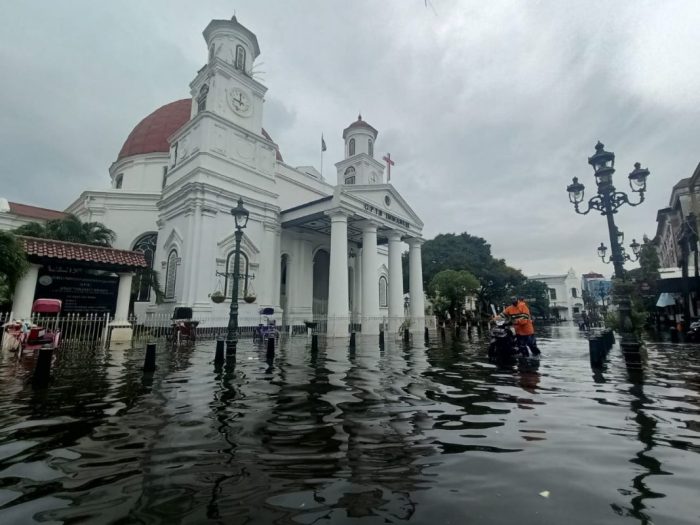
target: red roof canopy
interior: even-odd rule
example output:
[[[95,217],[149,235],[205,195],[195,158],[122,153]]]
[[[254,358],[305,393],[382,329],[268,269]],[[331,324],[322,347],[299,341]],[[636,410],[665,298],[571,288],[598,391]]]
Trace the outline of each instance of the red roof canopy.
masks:
[[[35,219],[46,220],[62,219],[68,215],[65,212],[23,204],[13,202],[9,202],[10,212],[16,215]]]
[[[90,245],[22,236],[17,236],[23,245],[26,254],[31,258],[51,259],[61,261],[85,262],[105,266],[136,269],[149,267],[142,252],[116,249]]]

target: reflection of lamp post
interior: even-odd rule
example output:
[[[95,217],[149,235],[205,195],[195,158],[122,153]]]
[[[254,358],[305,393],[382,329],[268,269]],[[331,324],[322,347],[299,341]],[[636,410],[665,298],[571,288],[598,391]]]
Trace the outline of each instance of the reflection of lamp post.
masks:
[[[646,180],[649,174],[649,170],[641,167],[639,163],[634,164],[635,168],[628,176],[630,186],[633,192],[640,194],[640,200],[635,203],[631,202],[626,193],[617,191],[613,185],[612,177],[615,171],[614,166],[615,157],[614,153],[605,151],[602,143],[598,142],[595,147],[596,151],[594,155],[588,159],[588,163],[593,167],[597,186],[597,194],[589,199],[587,208],[584,212],[579,209],[579,205],[583,201],[585,186],[574,177],[572,183],[567,188],[570,201],[574,206],[577,213],[586,214],[593,210],[599,211],[607,220],[611,249],[610,260],[614,267],[616,279],[625,281],[624,266],[626,256],[620,242],[621,235],[614,222],[614,215],[623,204],[637,206],[643,202],[646,189]],[[629,295],[626,290],[618,298],[618,304],[620,320],[620,331],[622,338],[622,345],[632,350],[639,348],[639,341],[634,333],[631,316],[631,304]]]
[[[229,317],[227,339],[227,350],[231,351],[235,351],[237,338],[238,324],[238,304],[240,253],[240,245],[243,233],[242,230],[246,227],[249,216],[249,212],[243,205],[242,198],[239,198],[237,206],[230,211],[234,217],[236,230],[235,235],[234,265],[231,303]]]

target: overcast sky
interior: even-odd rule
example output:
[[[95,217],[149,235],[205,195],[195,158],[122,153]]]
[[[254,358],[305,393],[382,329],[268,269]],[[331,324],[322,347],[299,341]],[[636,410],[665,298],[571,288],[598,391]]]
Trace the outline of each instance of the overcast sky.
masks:
[[[235,9],[238,20],[256,34],[262,50],[255,67],[267,88],[264,123],[290,165],[320,165],[319,140],[323,131],[328,146],[323,173],[334,182],[334,163],[343,158],[342,130],[361,113],[379,132],[376,154],[390,152],[396,162],[391,181],[423,219],[426,239],[442,232],[467,232],[487,238],[495,254],[528,274],[597,270],[609,275],[611,268],[595,260],[595,247],[608,237],[604,218],[599,215],[577,216],[569,203],[565,189],[575,175],[591,189],[595,186],[588,160],[598,139],[616,154],[617,188],[629,190],[626,178],[636,160],[651,169],[647,202],[637,208],[624,207],[616,217],[628,240],[654,235],[656,210],[667,205],[673,183],[691,175],[700,160],[700,1],[477,1],[429,0],[375,1],[79,1],[40,1],[4,2],[0,28],[0,196],[15,201],[62,209],[86,189],[103,189],[109,186],[108,168],[133,126],[159,106],[190,95],[188,85],[208,56],[201,32],[212,18],[230,18]]]

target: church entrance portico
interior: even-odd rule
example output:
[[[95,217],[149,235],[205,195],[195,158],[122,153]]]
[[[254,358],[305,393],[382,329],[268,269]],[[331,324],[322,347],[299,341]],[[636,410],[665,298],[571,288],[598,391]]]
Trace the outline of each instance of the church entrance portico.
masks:
[[[313,284],[313,312],[315,318],[327,317],[327,334],[331,337],[347,337],[351,322],[359,321],[363,334],[376,335],[385,321],[385,328],[394,331],[405,321],[403,291],[403,271],[401,257],[406,242],[409,248],[409,291],[412,298],[410,312],[410,326],[413,331],[423,331],[424,315],[424,300],[420,246],[422,224],[391,185],[340,187],[334,195],[281,212],[282,230],[288,234],[310,235],[330,237],[330,252],[328,256],[327,295],[323,295],[326,276],[318,252],[314,257]],[[379,263],[388,255],[388,269]]]

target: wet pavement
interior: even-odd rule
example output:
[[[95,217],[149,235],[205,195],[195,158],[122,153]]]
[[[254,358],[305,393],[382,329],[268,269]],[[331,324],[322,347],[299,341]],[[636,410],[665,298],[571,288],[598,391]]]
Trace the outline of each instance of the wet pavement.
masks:
[[[544,356],[538,369],[498,370],[485,360],[485,342],[432,341],[427,350],[419,339],[410,348],[390,339],[381,351],[375,338],[358,338],[356,351],[338,342],[324,342],[315,353],[304,336],[282,342],[271,368],[265,360],[265,349],[242,341],[235,360],[215,368],[213,342],[175,350],[159,347],[156,373],[143,374],[144,348],[121,351],[65,350],[57,356],[50,388],[34,388],[30,381],[33,362],[10,353],[0,354],[0,523],[282,523],[579,524],[637,523],[700,524],[700,346],[650,342],[641,364],[627,364],[616,345],[603,372],[591,372],[586,342],[572,326],[543,328],[539,340]]]

